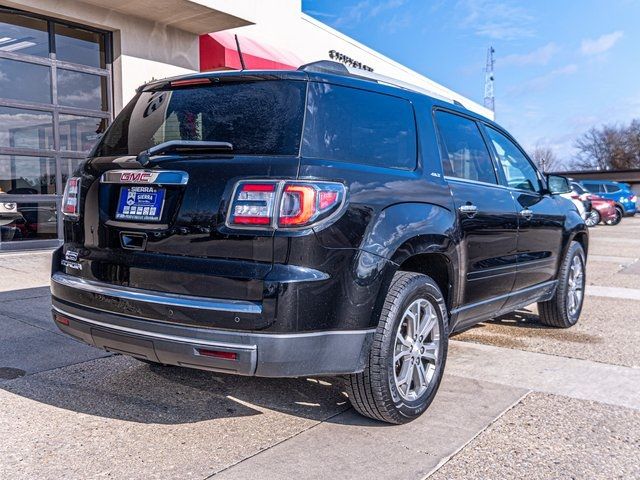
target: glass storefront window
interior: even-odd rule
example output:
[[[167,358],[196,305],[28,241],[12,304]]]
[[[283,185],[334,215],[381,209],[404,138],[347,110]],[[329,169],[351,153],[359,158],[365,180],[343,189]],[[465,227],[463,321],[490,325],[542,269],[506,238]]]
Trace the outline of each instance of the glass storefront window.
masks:
[[[61,230],[57,213],[63,192],[60,188],[74,172],[92,147],[106,128],[112,113],[109,101],[111,85],[110,59],[108,55],[111,38],[109,33],[69,24],[58,18],[49,18],[0,6],[0,251],[57,244]]]
[[[73,151],[86,152],[90,150],[100,137],[106,128],[106,119],[91,117],[86,117],[71,115],[60,115],[59,120],[59,126],[60,150],[65,151]]]
[[[0,107],[0,147],[24,148],[37,149],[53,149],[53,117],[52,113],[42,111],[9,107]]]
[[[66,183],[69,177],[73,176],[74,171],[78,168],[81,163],[85,161],[85,159],[78,159],[64,158],[60,160],[60,165],[62,181],[63,188]]]
[[[3,193],[14,195],[35,194],[56,194],[56,163],[54,158],[7,155],[0,155],[0,198]]]
[[[3,201],[2,196],[0,193],[0,241],[5,242],[31,240],[57,239],[57,219],[58,213],[55,201],[49,202],[13,202]]]
[[[107,77],[63,69],[57,69],[57,85],[58,103],[62,105],[94,110],[107,110]]]
[[[45,57],[49,57],[49,42],[47,24],[45,20],[17,14],[0,11],[0,51],[17,53]]]
[[[81,64],[101,68],[106,68],[106,56],[104,36],[98,33],[74,27],[59,24],[55,24],[55,34],[56,56],[58,60]]]
[[[43,103],[52,103],[51,88],[50,68],[47,66],[7,59],[0,58],[0,93],[3,97],[15,100]]]

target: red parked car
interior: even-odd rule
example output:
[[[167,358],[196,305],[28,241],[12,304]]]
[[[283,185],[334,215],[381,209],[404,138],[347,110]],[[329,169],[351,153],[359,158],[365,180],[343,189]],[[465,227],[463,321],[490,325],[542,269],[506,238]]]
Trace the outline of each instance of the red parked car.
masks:
[[[587,217],[584,222],[590,227],[597,225],[601,221],[607,225],[616,225],[621,222],[622,216],[619,210],[615,208],[615,201],[606,199],[593,194],[587,190],[581,185],[575,182],[571,182],[571,186],[574,194],[578,195],[581,200],[590,202],[592,208],[587,213]]]

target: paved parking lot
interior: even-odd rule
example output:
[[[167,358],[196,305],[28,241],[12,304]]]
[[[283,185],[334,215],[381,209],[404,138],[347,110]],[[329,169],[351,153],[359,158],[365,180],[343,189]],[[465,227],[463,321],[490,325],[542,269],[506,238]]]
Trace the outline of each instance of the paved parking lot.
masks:
[[[0,478],[23,479],[40,478],[232,478],[236,479],[309,478],[444,479],[461,478],[640,478],[640,219],[634,217],[615,227],[600,226],[592,229],[586,304],[579,325],[567,331],[540,327],[534,307],[477,326],[452,340],[447,373],[435,402],[426,415],[406,426],[388,426],[360,417],[350,407],[339,382],[332,379],[263,379],[238,377],[172,368],[153,367],[119,355],[110,355],[60,335],[49,318],[48,252],[0,255],[0,376]]]

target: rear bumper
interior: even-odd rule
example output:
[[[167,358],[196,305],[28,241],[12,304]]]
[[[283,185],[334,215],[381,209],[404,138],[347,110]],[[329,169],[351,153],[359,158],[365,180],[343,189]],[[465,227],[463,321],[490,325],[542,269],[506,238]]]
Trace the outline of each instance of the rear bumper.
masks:
[[[269,334],[254,332],[242,332],[192,327],[110,313],[61,301],[53,296],[52,309],[56,325],[65,333],[96,347],[160,363],[235,374],[271,377],[290,377],[345,374],[363,371],[375,330],[333,331],[283,334]]]

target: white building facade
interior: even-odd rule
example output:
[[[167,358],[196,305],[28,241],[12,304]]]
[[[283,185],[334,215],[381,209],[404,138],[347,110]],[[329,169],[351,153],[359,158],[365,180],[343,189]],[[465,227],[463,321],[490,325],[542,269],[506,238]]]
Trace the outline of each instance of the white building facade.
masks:
[[[50,247],[60,242],[62,227],[57,215],[64,183],[120,109],[133,97],[138,86],[150,80],[205,70],[240,68],[235,39],[236,34],[248,68],[295,68],[304,63],[331,59],[366,69],[407,82],[459,102],[469,109],[490,117],[492,113],[485,108],[302,13],[301,0],[90,0],[0,0],[0,250]]]

